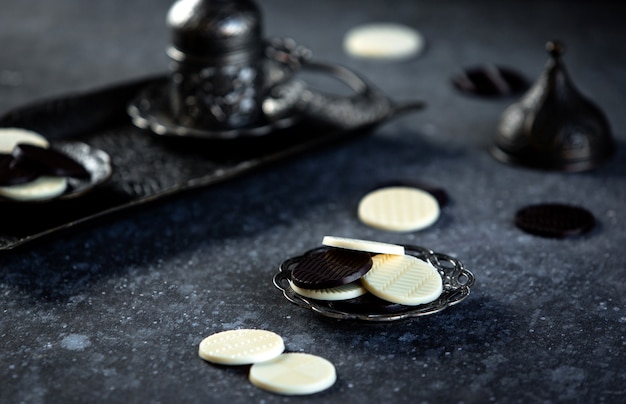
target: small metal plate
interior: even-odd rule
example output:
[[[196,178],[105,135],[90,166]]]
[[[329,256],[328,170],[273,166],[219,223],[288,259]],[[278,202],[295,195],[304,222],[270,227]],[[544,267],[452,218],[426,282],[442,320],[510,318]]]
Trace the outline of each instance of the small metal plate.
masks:
[[[304,297],[293,291],[289,284],[290,273],[294,266],[309,254],[317,252],[321,249],[333,247],[322,247],[308,251],[302,255],[284,261],[279,268],[279,272],[274,275],[273,280],[274,285],[282,292],[286,300],[300,307],[311,310],[324,316],[339,319],[368,321],[373,322],[387,322],[434,314],[462,301],[469,296],[471,287],[475,281],[473,273],[466,269],[461,261],[452,257],[418,246],[404,245],[406,254],[411,255],[428,262],[434,266],[442,277],[443,285],[443,292],[438,299],[430,303],[416,306],[405,306],[394,304],[385,304],[382,300],[380,306],[372,304],[373,300],[370,295],[365,305],[364,299],[358,298],[337,302],[316,300]]]

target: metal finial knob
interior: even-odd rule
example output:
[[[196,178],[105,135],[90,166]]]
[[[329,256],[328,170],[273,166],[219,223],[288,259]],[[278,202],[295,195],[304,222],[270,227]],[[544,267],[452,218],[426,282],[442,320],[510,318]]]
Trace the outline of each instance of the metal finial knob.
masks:
[[[551,57],[554,59],[559,59],[565,52],[565,46],[562,42],[557,40],[553,40],[546,43],[546,49]]]
[[[613,157],[615,145],[607,118],[599,107],[580,93],[570,79],[561,57],[564,51],[564,45],[557,41],[551,41],[545,46],[551,56],[543,72],[535,83],[521,99],[507,108],[502,115],[492,152],[495,157],[505,162],[543,169],[562,171],[581,171],[591,169]]]

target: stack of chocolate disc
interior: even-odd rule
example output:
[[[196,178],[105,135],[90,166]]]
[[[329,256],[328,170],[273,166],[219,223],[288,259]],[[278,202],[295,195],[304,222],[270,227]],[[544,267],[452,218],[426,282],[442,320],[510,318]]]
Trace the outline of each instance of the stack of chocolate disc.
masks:
[[[407,306],[415,306],[429,303],[437,299],[443,291],[443,280],[438,270],[430,263],[405,253],[403,246],[372,241],[326,236],[322,242],[325,247],[314,250],[302,256],[290,266],[289,283],[294,292],[306,298],[335,302],[353,299],[361,299],[365,305],[375,305],[382,310],[395,310]]]

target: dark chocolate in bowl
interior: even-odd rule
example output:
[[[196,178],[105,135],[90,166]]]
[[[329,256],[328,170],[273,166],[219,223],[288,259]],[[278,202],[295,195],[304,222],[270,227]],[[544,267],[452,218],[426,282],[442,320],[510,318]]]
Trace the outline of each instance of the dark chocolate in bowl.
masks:
[[[54,148],[46,148],[29,144],[17,144],[13,150],[12,154],[15,160],[16,165],[22,165],[31,166],[43,175],[50,175],[60,177],[68,177],[84,179],[89,179],[91,176],[84,166],[69,156],[65,153]]]
[[[73,177],[68,177],[68,188],[62,195],[48,199],[32,201],[19,201],[7,198],[0,197],[0,201],[8,203],[23,204],[31,204],[44,203],[56,200],[63,200],[76,198],[85,194],[107,181],[112,175],[112,167],[109,155],[105,152],[81,142],[57,141],[50,145],[53,149],[62,153],[69,157],[82,166],[86,171],[89,176]]]

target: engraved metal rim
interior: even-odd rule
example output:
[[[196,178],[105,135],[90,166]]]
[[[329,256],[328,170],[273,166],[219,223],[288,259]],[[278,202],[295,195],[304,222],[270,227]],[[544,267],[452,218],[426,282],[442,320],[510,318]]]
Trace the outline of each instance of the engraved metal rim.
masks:
[[[62,141],[64,142],[54,142],[52,146],[55,149],[62,152],[81,164],[90,173],[90,178],[86,180],[68,177],[68,189],[62,194],[53,198],[34,200],[15,200],[8,198],[0,197],[0,201],[7,203],[30,204],[44,203],[52,201],[61,200],[74,199],[87,193],[108,180],[111,176],[113,171],[111,163],[110,156],[104,151],[93,147],[81,142]]]
[[[169,137],[183,137],[211,139],[236,139],[242,137],[254,137],[266,135],[276,130],[288,128],[296,124],[301,118],[300,114],[295,110],[283,117],[272,120],[268,120],[256,126],[233,129],[203,129],[180,125],[172,119],[167,102],[167,89],[168,83],[165,81],[146,88],[127,108],[128,113],[134,125],[142,129],[147,129],[160,136]]]
[[[452,257],[418,246],[404,245],[406,254],[425,260],[437,268],[443,282],[443,291],[438,299],[430,303],[417,306],[408,306],[400,311],[388,313],[364,313],[340,310],[331,307],[330,302],[307,298],[294,292],[289,285],[290,267],[297,263],[309,254],[322,250],[329,247],[320,247],[306,252],[302,255],[284,261],[279,267],[279,271],[273,276],[273,283],[275,287],[282,291],[284,298],[290,302],[300,307],[311,310],[324,316],[337,319],[350,319],[374,322],[386,322],[434,314],[461,302],[469,296],[471,287],[475,280],[473,273],[464,267],[461,261]]]
[[[277,87],[287,89],[265,99],[264,103],[273,102],[288,104],[277,118],[266,113],[266,121],[256,126],[233,129],[208,129],[183,126],[175,122],[169,110],[167,87],[170,81],[164,80],[143,90],[138,97],[128,105],[127,112],[133,124],[142,129],[148,129],[157,135],[169,137],[187,137],[205,139],[220,139],[224,140],[251,137],[258,137],[270,134],[274,131],[291,127],[298,123],[304,116],[322,121],[328,121],[339,126],[351,127],[350,119],[356,119],[350,115],[357,115],[359,125],[401,112],[423,108],[425,103],[418,101],[395,106],[385,97],[372,89],[367,82],[350,70],[342,66],[317,62],[308,62],[302,64],[302,71],[310,71],[334,77],[346,84],[354,93],[350,96],[333,96],[310,89],[301,80],[293,80]],[[350,114],[346,115],[346,106],[349,106]],[[368,115],[366,120],[360,115]]]

